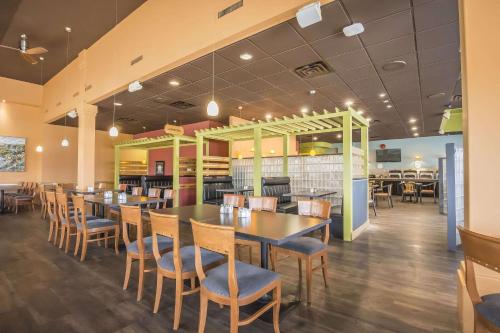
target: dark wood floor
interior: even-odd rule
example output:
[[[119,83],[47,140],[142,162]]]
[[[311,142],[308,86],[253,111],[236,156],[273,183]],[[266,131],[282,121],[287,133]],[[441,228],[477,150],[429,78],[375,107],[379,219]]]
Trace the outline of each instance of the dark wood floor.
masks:
[[[301,304],[281,320],[281,332],[458,332],[456,309],[456,292],[455,271],[462,254],[446,252],[445,218],[437,213],[437,207],[430,203],[416,205],[396,202],[395,209],[379,208],[379,217],[372,217],[371,227],[353,243],[332,240],[329,257],[329,288],[324,288],[319,272],[313,278],[313,303],[311,307]],[[41,221],[38,212],[0,216],[0,332],[172,332],[174,284],[166,280],[159,313],[154,315],[152,311],[155,281],[152,274],[146,279],[145,297],[141,303],[136,302],[136,272],[134,271],[128,291],[122,291],[125,259],[124,251],[117,257],[112,250],[90,245],[87,260],[83,263],[47,243],[48,223]],[[196,332],[198,317],[198,295],[185,297],[180,332]],[[206,332],[228,332],[229,310],[210,304]],[[283,296],[296,294],[298,278],[296,260],[285,260],[279,264],[284,285]],[[257,321],[249,326],[241,328],[240,332],[272,332],[272,326],[262,321]]]

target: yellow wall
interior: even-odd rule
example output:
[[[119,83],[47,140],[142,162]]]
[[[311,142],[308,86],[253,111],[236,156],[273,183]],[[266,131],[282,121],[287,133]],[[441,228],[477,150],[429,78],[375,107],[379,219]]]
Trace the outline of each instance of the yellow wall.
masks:
[[[500,49],[497,32],[500,28],[497,18],[500,14],[500,2],[496,0],[460,0],[461,58],[464,122],[464,163],[465,185],[465,223],[468,228],[481,233],[500,237],[500,215],[496,208],[498,201],[494,194],[500,186],[500,174],[497,169],[500,164],[500,156],[498,146],[500,142],[500,132],[498,128],[500,121],[500,69],[497,62],[500,57]],[[464,270],[462,266],[458,271],[457,278],[459,291],[458,296],[459,312],[462,323],[463,332],[468,333],[473,331],[473,316],[472,307],[464,282]],[[500,274],[484,269],[477,269],[476,274],[478,282],[478,288],[481,294],[500,292]]]

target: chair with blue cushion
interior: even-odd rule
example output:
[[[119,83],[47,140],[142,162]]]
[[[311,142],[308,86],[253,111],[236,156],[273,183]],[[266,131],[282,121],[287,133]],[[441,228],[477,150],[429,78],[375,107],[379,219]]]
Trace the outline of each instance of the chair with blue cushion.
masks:
[[[139,261],[139,277],[138,284],[137,301],[142,300],[144,280],[144,273],[150,272],[154,272],[155,268],[145,268],[146,259],[151,261],[155,259],[153,251],[153,236],[144,237],[144,232],[142,215],[140,206],[136,206],[120,205],[120,213],[122,222],[123,238],[127,251],[126,266],[123,290],[128,288],[132,263],[135,259]],[[160,252],[162,254],[172,249],[173,243],[172,239],[167,237],[161,237],[158,241],[157,245]],[[129,234],[129,227],[136,227],[136,241],[130,241]]]
[[[103,218],[99,218],[90,220],[87,220],[86,208],[83,195],[74,195],[73,197],[74,215],[73,215],[76,225],[77,231],[76,235],[77,237],[75,247],[74,256],[78,254],[80,243],[82,240],[82,248],[80,261],[84,261],[86,256],[88,242],[99,242],[104,240],[106,245],[109,239],[114,239],[115,245],[115,251],[116,255],[120,254],[118,248],[120,231],[119,224],[112,220]],[[108,233],[112,233],[111,237]]]
[[[272,246],[271,249],[272,264],[277,272],[278,254],[286,254],[292,256],[297,257],[299,268],[299,284],[302,285],[302,261],[303,259],[306,263],[307,304],[311,305],[311,296],[312,274],[313,271],[321,268],[325,285],[327,287],[327,266],[328,242],[330,233],[329,224],[326,224],[322,239],[310,237],[299,237],[291,240],[279,246]],[[298,201],[298,213],[305,216],[318,217],[322,219],[330,219],[331,202],[323,200],[310,200],[308,201]],[[312,266],[313,260],[318,258],[321,260],[321,264],[314,268]]]
[[[235,234],[234,227],[202,223],[191,219],[195,248],[195,263],[196,271],[200,281],[200,300],[199,333],[204,332],[206,321],[208,302],[210,300],[221,305],[228,305],[230,309],[230,333],[238,332],[238,327],[252,323],[256,319],[268,310],[273,308],[273,324],[275,333],[279,331],[279,311],[281,300],[281,279],[277,273],[252,265],[235,260]],[[239,307],[255,302],[271,291],[273,294],[272,301],[263,306],[254,314],[240,321],[239,316]],[[205,272],[202,253],[202,249],[219,253],[228,257],[228,262]]]
[[[157,264],[157,282],[156,295],[154,307],[154,313],[158,312],[161,296],[164,278],[176,280],[175,304],[174,313],[174,322],[173,329],[178,330],[181,316],[183,296],[194,294],[199,291],[199,287],[196,287],[195,280],[197,276],[195,266],[195,250],[194,246],[188,246],[180,247],[180,229],[178,216],[161,214],[150,212],[153,242],[153,251]],[[201,253],[204,269],[208,270],[219,265],[224,261],[224,257],[220,254],[202,249]],[[173,251],[162,254],[159,245],[159,238],[167,237],[173,240]],[[184,291],[184,280],[191,280],[191,289]]]
[[[466,275],[465,279],[466,287],[473,305],[474,311],[474,332],[485,332],[488,330],[491,332],[500,332],[500,293],[491,294],[480,296],[478,292],[476,282],[474,270],[474,264],[478,264],[498,273],[500,272],[500,238],[493,237],[477,233],[464,228],[460,226],[458,226],[464,254]]]
[[[59,231],[61,228],[58,214],[57,213],[57,208],[56,197],[55,192],[51,191],[46,192],[47,207],[47,211],[49,218],[49,233],[48,242],[53,242],[54,245],[56,245]]]

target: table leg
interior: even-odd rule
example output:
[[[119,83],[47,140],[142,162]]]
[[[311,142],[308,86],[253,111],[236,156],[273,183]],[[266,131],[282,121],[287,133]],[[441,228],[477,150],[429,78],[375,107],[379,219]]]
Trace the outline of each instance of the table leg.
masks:
[[[262,268],[267,269],[268,269],[268,265],[269,253],[268,248],[269,250],[269,244],[265,242],[261,242],[260,250],[260,254],[261,258],[260,257],[261,266]]]
[[[3,214],[4,212],[4,196],[5,192],[2,188],[2,190],[0,190],[0,213]]]

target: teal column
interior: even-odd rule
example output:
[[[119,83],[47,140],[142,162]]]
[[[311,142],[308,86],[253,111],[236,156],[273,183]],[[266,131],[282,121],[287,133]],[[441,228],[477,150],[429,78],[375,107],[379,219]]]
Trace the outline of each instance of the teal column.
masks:
[[[114,188],[117,189],[118,189],[119,182],[120,164],[120,150],[119,146],[115,146],[114,149]]]
[[[172,172],[173,178],[173,190],[174,190],[176,194],[174,197],[173,206],[178,208],[179,204],[180,190],[179,168],[180,150],[180,144],[179,139],[180,138],[176,137],[173,140],[173,147],[172,154],[173,168]]]
[[[352,241],[352,218],[353,206],[352,202],[353,198],[353,185],[352,180],[353,176],[352,157],[352,116],[350,113],[346,113],[343,117],[343,237],[345,241]]]
[[[203,149],[204,147],[203,136],[197,134],[196,139],[196,194],[196,204],[203,204]]]
[[[288,163],[289,147],[290,134],[285,134],[284,136],[283,134],[283,176],[288,176]]]
[[[259,126],[254,129],[254,159],[253,163],[254,181],[253,179],[254,196],[261,196],[261,187],[262,181],[261,183],[262,165],[262,130]]]

